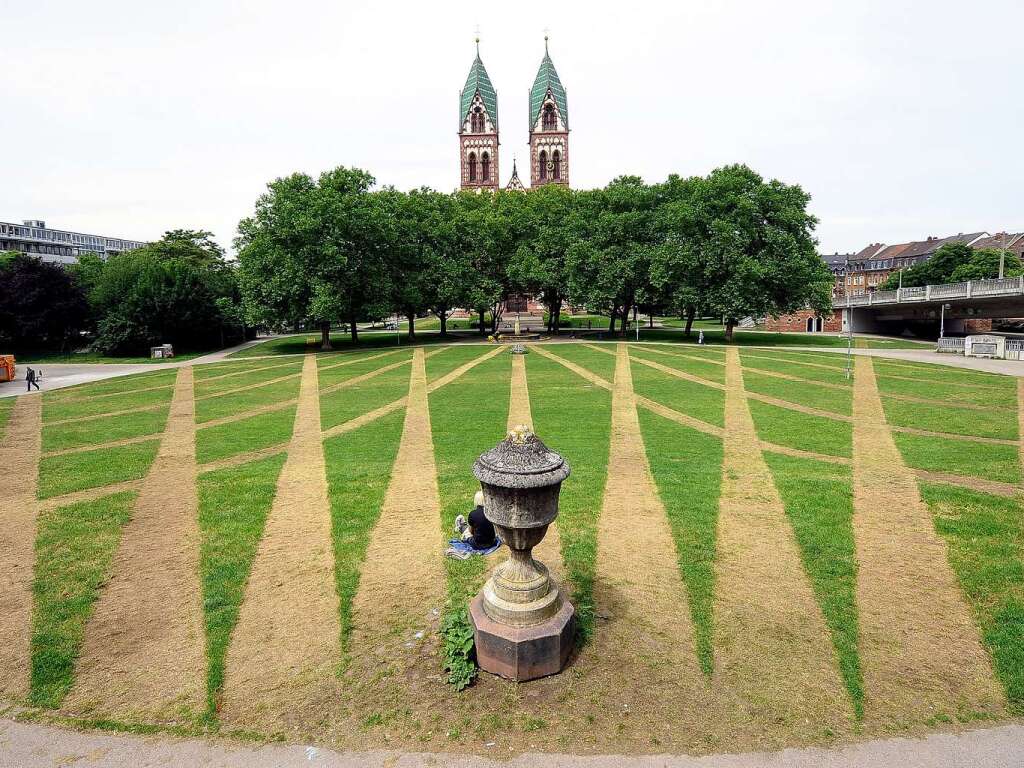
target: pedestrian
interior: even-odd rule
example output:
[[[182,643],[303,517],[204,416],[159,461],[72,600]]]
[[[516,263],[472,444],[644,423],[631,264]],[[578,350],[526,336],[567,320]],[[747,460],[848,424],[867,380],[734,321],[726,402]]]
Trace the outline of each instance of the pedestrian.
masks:
[[[699,333],[698,340],[698,344],[700,345],[704,345],[705,341],[704,340],[704,335],[703,330],[700,330]]]
[[[27,390],[29,393],[34,385],[37,390],[41,389],[40,388],[37,382],[37,378],[35,370],[29,367],[26,373]]]

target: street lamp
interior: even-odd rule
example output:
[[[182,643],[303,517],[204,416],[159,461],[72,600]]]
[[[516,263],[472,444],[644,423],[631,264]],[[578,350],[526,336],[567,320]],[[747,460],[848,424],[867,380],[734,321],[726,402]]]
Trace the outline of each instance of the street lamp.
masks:
[[[948,309],[952,308],[951,304],[947,303],[943,303],[940,308],[940,339],[944,338],[944,312]]]

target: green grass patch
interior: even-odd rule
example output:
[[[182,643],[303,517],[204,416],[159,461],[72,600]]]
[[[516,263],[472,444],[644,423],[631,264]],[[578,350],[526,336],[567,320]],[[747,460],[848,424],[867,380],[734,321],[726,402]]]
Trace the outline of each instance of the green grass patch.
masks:
[[[437,334],[428,333],[420,334],[420,329],[417,324],[417,337],[414,343],[410,343],[407,332],[401,332],[401,345],[396,340],[396,332],[365,333],[361,328],[359,343],[352,345],[349,334],[331,333],[332,352],[320,352],[320,335],[319,331],[273,339],[230,354],[227,358],[232,359],[272,355],[297,355],[312,351],[324,356],[361,350],[393,348],[397,346],[414,346],[435,343],[449,343],[451,339],[442,338]]]
[[[408,392],[410,377],[410,366],[404,365],[362,382],[334,392],[320,395],[321,424],[324,429],[343,423],[370,411],[406,396]]]
[[[785,380],[750,372],[745,370],[743,374],[745,388],[749,391],[777,398],[791,402],[849,416],[852,412],[852,388],[835,389]]]
[[[130,438],[148,435],[157,435],[164,430],[169,410],[169,407],[150,411],[141,411],[135,414],[116,416],[81,422],[44,426],[42,432],[42,451],[53,451],[105,443]]]
[[[736,346],[755,346],[845,348],[847,344],[846,336],[817,333],[781,333],[735,330],[732,344]],[[645,341],[670,342],[696,344],[699,327],[695,324],[692,336],[686,337],[681,328],[641,329],[640,338]],[[929,349],[933,344],[901,339],[888,339],[865,337],[855,337],[855,341],[864,341],[869,348],[890,349]],[[725,343],[723,328],[705,326],[705,341],[709,344],[720,345]],[[630,330],[629,337],[634,339],[634,332]]]
[[[831,635],[843,681],[858,719],[863,717],[864,696],[863,677],[858,650],[858,612],[856,602],[857,563],[852,522],[853,513],[852,470],[847,467],[767,453],[765,457],[793,528],[803,562]]]
[[[252,565],[274,497],[277,479],[285,460],[285,456],[275,456],[240,466],[209,473],[199,478],[198,489],[199,506],[198,519],[201,533],[200,562],[207,658],[207,717],[216,717],[224,682],[225,660],[232,633],[236,624]]]
[[[710,677],[714,666],[713,640],[714,572],[723,451],[722,440],[684,427],[640,408],[638,414],[651,472],[666,510],[675,545],[679,570],[686,589],[691,617],[694,628],[698,658],[703,672]]]
[[[454,345],[429,357],[425,361],[427,383],[435,381],[459,367],[487,353],[492,348],[484,345]]]
[[[177,375],[177,369],[168,369],[151,372],[134,374],[127,376],[119,376],[100,381],[81,384],[45,393],[45,399],[56,403],[62,400],[111,395],[119,393],[125,393],[129,391],[161,386],[171,387],[174,383]]]
[[[616,353],[616,346],[608,344],[601,345],[607,352],[599,351],[576,343],[565,343],[545,347],[553,353],[592,372],[611,383],[613,382],[616,362],[615,354],[608,354],[608,352]]]
[[[493,447],[505,437],[510,395],[511,359],[510,354],[500,354],[480,364],[466,377],[431,394],[429,398],[438,487],[442,513],[440,523],[445,533],[451,533],[457,514],[468,514],[473,507],[473,496],[480,487],[471,470],[477,456]],[[460,609],[480,587],[486,569],[495,564],[496,558],[475,557],[462,561],[445,558],[449,610]],[[456,349],[445,353],[444,357],[461,350]]]
[[[346,650],[352,629],[352,603],[358,589],[362,566],[373,529],[378,519],[390,479],[402,432],[405,411],[399,410],[356,430],[325,441],[324,446],[328,487],[332,518],[332,534],[335,563],[336,588],[339,596],[341,647]]]
[[[91,488],[101,487],[143,477],[155,458],[160,442],[155,439],[143,443],[95,450],[44,458],[40,461],[39,470],[38,499],[45,499]]]
[[[1015,387],[1015,377],[938,364],[891,360],[884,358],[872,358],[876,374],[898,376],[917,377],[935,382],[965,383],[981,387],[991,387],[996,389],[1012,391]]]
[[[257,359],[214,363],[195,366],[193,370],[193,375],[197,387],[204,381],[219,377],[226,377],[225,380],[231,380],[253,371],[263,368],[269,373],[274,370],[286,372],[290,369],[300,370],[304,359],[300,356],[294,357],[283,357],[278,360]]]
[[[97,352],[79,351],[69,353],[47,350],[31,350],[19,353],[15,351],[18,365],[73,364],[87,363],[95,364],[164,364],[172,361],[165,359],[155,359],[150,357],[134,356],[117,357],[113,356],[105,356]],[[192,359],[209,354],[217,350],[207,350],[205,351],[176,351],[174,361],[179,362]]]
[[[631,346],[629,355],[635,360],[645,360],[721,384],[725,384],[725,365],[717,365],[712,362],[705,362],[677,355],[650,354],[644,346]]]
[[[195,383],[195,397],[205,397],[253,385],[264,383],[288,376],[300,376],[302,365],[297,362],[296,364],[249,372],[240,372],[227,378],[201,381]]]
[[[297,378],[230,395],[223,395],[204,400],[199,400],[195,402],[196,422],[200,423],[252,410],[263,406],[298,398],[301,379]]]
[[[884,374],[880,374],[876,363],[876,379],[879,390],[882,394],[904,395],[943,401],[951,405],[964,404],[1016,409],[1017,405],[1017,396],[1015,384],[1012,379],[1007,379],[1008,386],[998,388],[988,385],[976,386],[960,386],[968,381],[957,381],[950,377],[948,381],[925,378],[914,380],[887,378]],[[902,375],[915,376],[911,373]]]
[[[948,542],[950,563],[980,627],[983,641],[992,658],[996,675],[1005,689],[1011,712],[1018,716],[1024,714],[1024,556],[1024,512],[1018,499],[1000,497],[945,485],[920,483],[922,495],[933,514],[936,529]]]
[[[40,513],[35,548],[36,559],[33,583],[33,612],[31,644],[30,702],[38,707],[57,708],[73,685],[75,668],[83,640],[85,628],[102,585],[110,576],[111,564],[124,526],[130,518],[135,493],[127,492]]]
[[[770,357],[771,353],[767,352],[757,354],[741,352],[741,362],[744,369],[759,369],[783,374],[814,382],[823,382],[848,386],[852,385],[853,377],[847,379],[843,368],[825,369],[803,364],[797,362]],[[793,382],[794,385],[800,386],[802,382]]]
[[[16,399],[13,397],[7,397],[5,398],[0,398],[0,439],[2,439],[5,432],[7,423],[9,420]]]
[[[294,422],[296,407],[292,407],[257,415],[246,419],[217,426],[196,430],[196,454],[198,463],[203,464],[230,457],[239,454],[285,443],[290,439]]]
[[[762,440],[780,445],[833,456],[848,457],[852,456],[852,425],[847,422],[806,414],[751,400],[749,405],[758,436]]]
[[[1003,411],[986,411],[958,408],[951,405],[947,407],[904,401],[883,396],[882,401],[887,421],[894,425],[939,432],[1014,440],[1018,437],[1017,414]]]
[[[725,395],[723,391],[704,385],[680,379],[634,361],[631,366],[634,389],[636,393],[679,412],[720,427],[724,425]]]
[[[380,369],[401,362],[411,360],[413,351],[409,348],[392,354],[367,360],[360,359],[363,355],[356,357],[351,355],[347,356],[354,359],[346,360],[347,364],[325,369],[326,366],[336,365],[340,361],[327,357],[318,357],[318,378],[320,390],[339,383]],[[408,378],[408,368],[403,368],[406,372]]]
[[[898,433],[894,433],[893,437],[907,465],[914,468],[976,477],[1010,483],[1020,483],[1020,467],[1017,446],[992,444]]]
[[[563,561],[571,599],[576,608],[582,637],[589,638],[594,630],[594,580],[597,544],[597,525],[600,516],[609,455],[611,420],[611,393],[584,380],[561,365],[537,354],[529,354],[527,358],[528,382],[533,420],[537,434],[548,446],[562,454],[570,464],[572,473],[562,486],[559,513],[556,523],[560,536]]]
[[[74,401],[64,401],[44,395],[43,406],[43,419],[44,423],[53,421],[105,414],[170,403],[173,395],[173,388],[167,388],[141,392],[129,392],[120,395],[92,400]],[[126,387],[132,387],[130,380],[124,379]]]

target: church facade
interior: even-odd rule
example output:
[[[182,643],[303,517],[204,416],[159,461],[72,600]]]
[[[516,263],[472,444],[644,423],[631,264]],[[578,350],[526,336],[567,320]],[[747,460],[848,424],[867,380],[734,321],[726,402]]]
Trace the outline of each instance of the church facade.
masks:
[[[500,141],[497,94],[480,56],[478,39],[477,52],[459,100],[460,189],[497,191],[500,184],[499,155]],[[569,185],[569,123],[566,90],[562,84],[548,51],[548,41],[545,35],[545,51],[532,87],[529,92],[529,187],[547,184]],[[513,171],[505,189],[522,190],[526,188],[513,161]]]

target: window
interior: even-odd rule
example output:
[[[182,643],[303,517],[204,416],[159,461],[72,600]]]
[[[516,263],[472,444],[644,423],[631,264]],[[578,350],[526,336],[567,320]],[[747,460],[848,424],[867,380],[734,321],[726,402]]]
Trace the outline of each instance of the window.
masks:
[[[485,131],[485,120],[482,108],[478,106],[476,106],[471,114],[471,132],[476,133],[481,133]]]
[[[553,171],[552,176],[554,180],[559,180],[561,177],[560,167],[561,161],[560,150],[555,150],[552,154]]]
[[[471,152],[469,156],[469,181],[473,182],[476,181],[477,175],[477,159],[475,153]]]
[[[483,152],[481,161],[482,171],[482,179],[485,183],[490,181],[490,162],[488,152]]]
[[[539,157],[539,177],[542,181],[547,179],[547,154],[545,150],[541,150]]]
[[[557,127],[557,120],[555,111],[553,105],[547,104],[544,108],[542,119],[542,130],[555,130]]]

